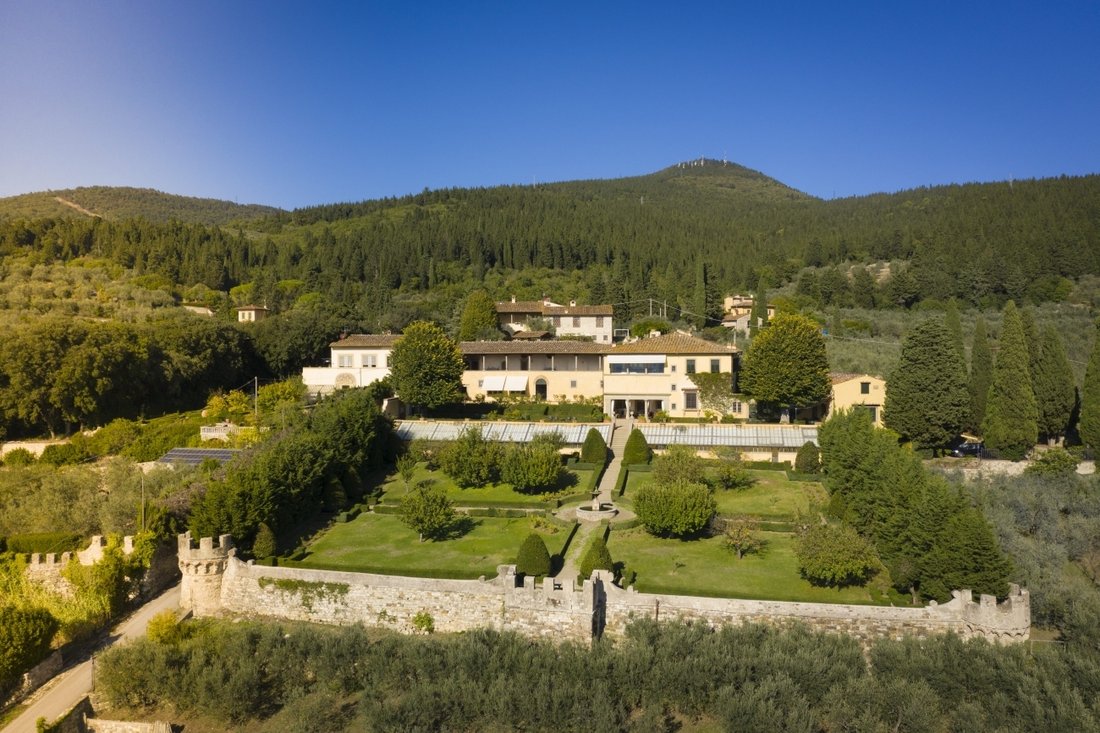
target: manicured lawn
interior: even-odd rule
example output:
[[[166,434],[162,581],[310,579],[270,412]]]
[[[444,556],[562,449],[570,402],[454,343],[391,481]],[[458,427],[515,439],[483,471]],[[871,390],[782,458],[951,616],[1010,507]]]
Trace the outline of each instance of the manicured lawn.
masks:
[[[745,514],[768,520],[793,520],[798,512],[807,512],[812,501],[824,502],[828,498],[823,487],[819,483],[797,482],[788,480],[783,472],[773,471],[749,471],[758,481],[752,487],[742,490],[720,490],[715,493],[719,514],[727,516]],[[652,473],[629,473],[625,495],[629,497],[631,492],[652,480]]]
[[[560,496],[587,492],[588,483],[591,479],[592,470],[567,468],[564,473],[564,479],[555,491],[542,494],[516,492],[511,484],[503,483],[490,485],[480,488],[460,488],[443,471],[429,471],[424,463],[418,463],[412,483],[414,487],[419,481],[429,479],[437,486],[442,488],[457,506],[488,506],[501,503],[505,504],[519,502],[545,502],[554,507],[554,500]],[[395,473],[386,479],[383,485],[384,496],[383,501],[393,503],[406,493],[405,482]]]
[[[560,552],[570,533],[562,528],[534,530],[534,518],[468,518],[472,525],[468,532],[452,539],[420,542],[417,533],[405,526],[397,515],[362,514],[351,522],[336,524],[309,547],[309,554],[297,566],[400,575],[461,578],[494,577],[499,564],[514,563],[520,545],[530,532],[537,531],[542,534],[552,555]]]
[[[640,528],[612,532],[608,544],[612,557],[638,573],[635,586],[639,592],[658,592],[675,594],[791,601],[864,604],[873,603],[869,588],[850,588],[840,589],[815,587],[800,577],[794,550],[795,537],[789,533],[761,532],[767,543],[761,554],[749,554],[739,561],[721,537],[689,541],[653,537]]]

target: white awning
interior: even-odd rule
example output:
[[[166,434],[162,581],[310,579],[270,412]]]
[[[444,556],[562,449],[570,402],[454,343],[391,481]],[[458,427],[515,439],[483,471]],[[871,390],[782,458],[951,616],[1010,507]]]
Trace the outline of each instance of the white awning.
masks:
[[[507,376],[504,383],[503,390],[507,392],[522,392],[526,391],[528,379],[528,376]]]
[[[606,358],[608,364],[664,364],[665,359],[663,355],[608,355]]]
[[[504,391],[506,378],[503,376],[489,376],[484,378],[483,383],[483,389],[487,392],[497,392]]]

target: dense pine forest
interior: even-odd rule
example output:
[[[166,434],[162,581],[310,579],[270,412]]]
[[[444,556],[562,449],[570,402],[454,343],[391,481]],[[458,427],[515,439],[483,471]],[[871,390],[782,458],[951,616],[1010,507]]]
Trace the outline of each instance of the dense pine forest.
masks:
[[[1091,320],[1100,281],[1100,176],[944,186],[830,201],[809,197],[757,172],[723,161],[697,160],[644,176],[611,180],[430,191],[398,198],[304,208],[292,212],[163,194],[143,189],[94,187],[0,199],[0,322],[9,332],[0,349],[0,428],[10,436],[72,430],[111,419],[203,404],[208,389],[232,389],[250,375],[282,378],[324,358],[328,342],[344,331],[398,331],[416,319],[432,320],[454,332],[467,294],[481,287],[496,299],[539,297],[615,304],[617,325],[654,313],[718,339],[730,334],[717,326],[723,295],[738,291],[764,292],[780,309],[811,312],[829,336],[831,368],[887,374],[898,354],[875,340],[897,341],[914,320],[907,314],[958,302],[968,339],[975,312],[984,312],[995,329],[998,309],[1009,299],[1035,310],[1039,324],[1053,323],[1061,333],[1079,382],[1092,338]],[[185,388],[201,352],[162,344],[163,315],[183,304],[208,306],[222,322],[233,320],[233,305],[264,303],[277,315],[222,343],[232,345],[223,379],[201,377],[201,395]],[[183,316],[170,320],[181,344],[208,343],[209,323]],[[121,406],[109,400],[137,371],[149,387]]]
[[[971,305],[998,305],[1008,299],[1036,303],[1065,298],[1069,280],[1100,272],[1100,176],[945,186],[831,201],[816,200],[741,166],[710,160],[633,178],[477,189],[447,189],[398,198],[309,208],[245,220],[245,209],[237,222],[184,223],[180,216],[159,223],[154,216],[89,219],[70,209],[70,215],[33,219],[20,218],[11,198],[0,202],[0,255],[30,254],[46,262],[89,256],[105,258],[141,273],[157,273],[184,287],[200,283],[219,291],[255,281],[258,295],[274,303],[278,281],[300,281],[302,291],[324,293],[352,312],[371,319],[394,308],[395,293],[420,293],[446,285],[466,285],[497,273],[549,270],[570,272],[568,294],[589,301],[632,303],[651,297],[699,315],[713,315],[722,292],[795,282],[804,267],[824,268],[823,305],[859,305],[860,292],[836,297],[833,266],[844,266],[841,277],[850,283],[859,274],[848,271],[850,265],[894,262],[906,265],[873,272],[884,287],[880,304],[910,307],[922,301],[956,298]],[[133,208],[119,204],[115,209],[129,215]]]

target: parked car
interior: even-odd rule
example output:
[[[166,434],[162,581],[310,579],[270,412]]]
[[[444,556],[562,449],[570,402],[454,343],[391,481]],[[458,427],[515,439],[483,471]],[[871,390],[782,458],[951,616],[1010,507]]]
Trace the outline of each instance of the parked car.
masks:
[[[983,444],[979,442],[963,442],[951,449],[951,455],[955,457],[962,457],[975,456],[981,458],[983,451]]]

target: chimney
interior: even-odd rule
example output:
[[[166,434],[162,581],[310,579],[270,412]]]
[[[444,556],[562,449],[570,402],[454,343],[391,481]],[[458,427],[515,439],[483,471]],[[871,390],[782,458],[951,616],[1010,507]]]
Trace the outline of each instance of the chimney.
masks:
[[[513,294],[511,297],[511,302],[514,303],[516,302],[516,296]]]
[[[574,300],[570,300],[570,307],[576,307],[576,301]]]

